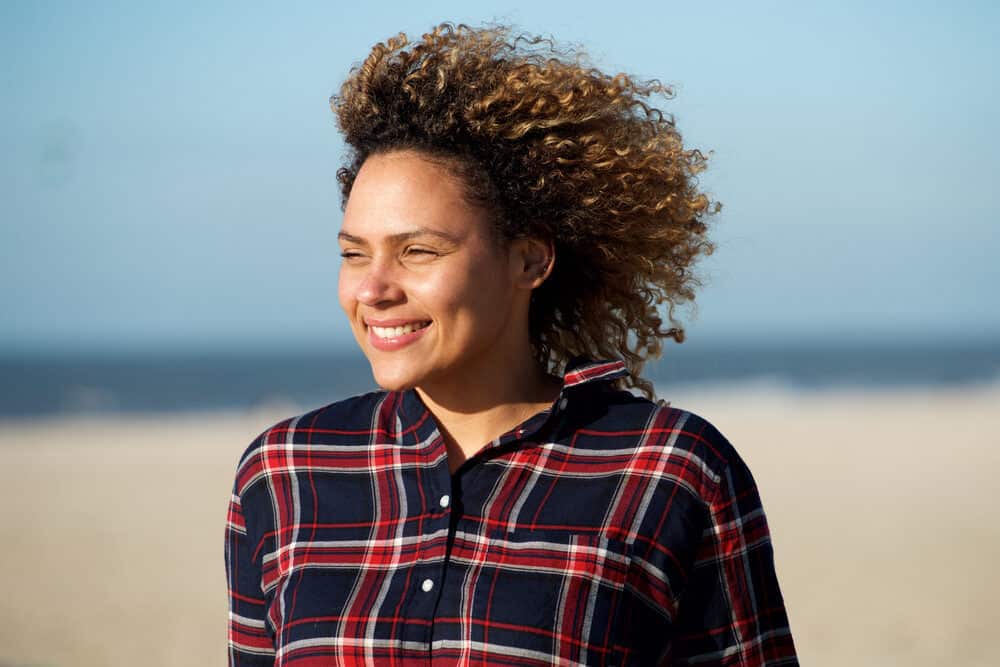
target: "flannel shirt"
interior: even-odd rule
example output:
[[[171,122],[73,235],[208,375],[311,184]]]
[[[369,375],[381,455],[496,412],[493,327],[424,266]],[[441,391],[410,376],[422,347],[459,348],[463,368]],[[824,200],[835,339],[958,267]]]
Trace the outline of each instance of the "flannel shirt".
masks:
[[[575,360],[564,375],[562,392],[553,405],[493,440],[451,474],[445,445],[434,420],[415,391],[375,392],[338,402],[272,426],[247,447],[238,464],[225,534],[225,558],[229,598],[228,663],[231,667],[362,665],[503,665],[513,667],[548,665],[798,665],[776,573],[768,525],[755,483],[744,461],[712,424],[689,412],[657,404],[616,388],[614,381],[628,374],[623,363]]]

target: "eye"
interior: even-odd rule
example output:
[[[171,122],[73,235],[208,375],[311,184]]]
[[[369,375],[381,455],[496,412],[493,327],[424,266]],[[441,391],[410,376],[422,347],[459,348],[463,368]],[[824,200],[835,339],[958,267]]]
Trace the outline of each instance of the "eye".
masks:
[[[413,255],[427,257],[431,257],[438,256],[439,253],[430,248],[419,246],[408,246],[404,252],[407,255]]]
[[[363,254],[355,250],[343,250],[340,254],[341,257],[346,260],[350,260],[357,259],[363,257]]]

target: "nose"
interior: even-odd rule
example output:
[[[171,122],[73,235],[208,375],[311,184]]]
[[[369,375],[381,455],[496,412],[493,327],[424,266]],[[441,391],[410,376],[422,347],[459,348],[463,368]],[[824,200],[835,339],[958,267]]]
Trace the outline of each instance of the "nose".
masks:
[[[386,262],[378,261],[372,261],[365,269],[364,274],[357,284],[355,297],[358,302],[369,306],[376,306],[399,302],[403,297],[403,291],[393,274],[392,267],[388,266]]]

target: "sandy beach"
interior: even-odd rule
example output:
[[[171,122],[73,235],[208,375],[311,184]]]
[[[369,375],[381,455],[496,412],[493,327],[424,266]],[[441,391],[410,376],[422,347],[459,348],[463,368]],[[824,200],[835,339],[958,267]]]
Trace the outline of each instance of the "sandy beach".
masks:
[[[705,415],[736,445],[756,477],[770,522],[778,573],[803,666],[955,665],[972,667],[998,664],[992,633],[1000,620],[1000,507],[995,496],[1000,450],[1000,386],[955,389],[792,393],[765,387],[745,387],[731,393],[690,393],[665,396],[677,406]],[[225,513],[237,459],[254,435],[288,412],[287,408],[246,413],[147,417],[60,418],[0,422],[0,586],[0,667],[194,666],[225,665],[226,602],[223,543]]]

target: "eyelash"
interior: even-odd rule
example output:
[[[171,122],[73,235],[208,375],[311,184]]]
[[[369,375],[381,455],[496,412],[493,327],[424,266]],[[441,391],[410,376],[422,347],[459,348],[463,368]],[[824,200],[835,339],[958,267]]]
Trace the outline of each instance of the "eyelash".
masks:
[[[416,247],[406,248],[405,254],[413,254],[438,255],[435,251],[426,248]]]
[[[414,254],[434,256],[439,256],[438,252],[425,248],[412,247],[405,250],[403,254]],[[341,251],[340,256],[345,259],[351,259],[363,256],[362,253],[354,251]]]

